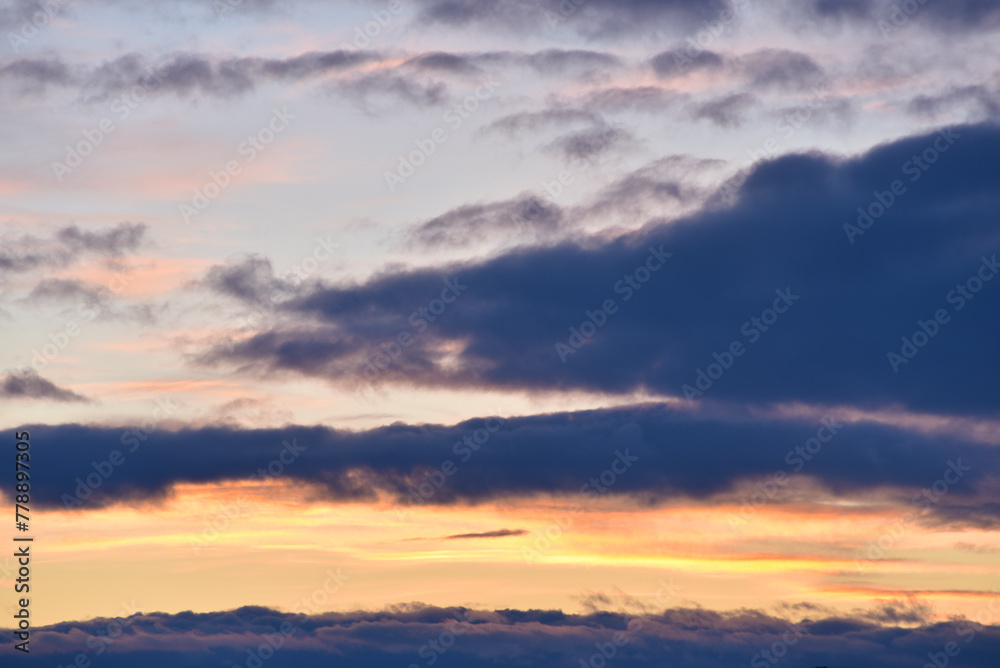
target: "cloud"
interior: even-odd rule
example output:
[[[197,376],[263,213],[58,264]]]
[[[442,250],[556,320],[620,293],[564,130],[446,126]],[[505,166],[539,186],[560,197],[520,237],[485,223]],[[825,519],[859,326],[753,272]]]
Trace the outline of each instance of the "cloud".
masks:
[[[617,87],[605,88],[588,93],[582,100],[587,106],[610,112],[634,111],[638,112],[655,113],[663,112],[679,101],[686,99],[687,95],[654,86],[638,86],[636,87]]]
[[[445,540],[468,539],[491,538],[526,535],[528,531],[522,529],[516,530],[503,529],[493,531],[478,533],[471,533],[451,535],[446,537]]]
[[[146,226],[141,224],[122,223],[113,228],[97,231],[82,230],[74,224],[58,231],[56,237],[62,243],[72,252],[78,252],[84,250],[109,257],[122,257],[125,253],[137,250],[142,242],[146,231]]]
[[[812,499],[873,498],[916,511],[913,497],[947,476],[948,492],[922,512],[922,522],[940,526],[973,526],[1000,518],[1000,498],[990,476],[1000,469],[1000,453],[994,445],[972,442],[959,435],[930,435],[875,423],[762,418],[736,410],[699,412],[651,405],[501,419],[473,419],[452,426],[395,424],[361,431],[290,425],[280,429],[240,429],[222,425],[147,433],[139,429],[73,425],[20,427],[53,446],[35,455],[48,474],[34,483],[32,500],[44,507],[70,507],[88,510],[125,502],[157,501],[168,496],[173,486],[245,479],[290,447],[296,458],[280,472],[281,478],[316,487],[316,501],[373,502],[381,499],[407,506],[415,504],[413,493],[435,471],[454,470],[426,503],[430,505],[476,503],[553,494],[583,499],[584,490],[634,497],[643,507],[694,498],[709,503],[733,503],[747,484],[772,479],[776,470],[804,476]],[[75,500],[80,482],[117,449],[126,460],[92,492],[86,490]],[[815,457],[802,450],[825,423],[827,430],[819,434],[836,442]],[[790,487],[772,500],[773,504],[803,502]],[[609,469],[617,472],[612,483],[597,481]]]
[[[798,52],[781,49],[764,49],[743,56],[734,61],[734,67],[749,79],[750,83],[756,87],[785,89],[794,91],[817,87],[825,81],[825,74],[822,68],[808,55]]]
[[[599,218],[613,215],[639,217],[650,211],[663,211],[663,204],[676,203],[685,204],[694,202],[706,195],[705,187],[697,183],[693,178],[723,167],[726,162],[715,159],[702,159],[687,155],[673,155],[660,158],[625,175],[599,191],[592,200],[579,210],[580,215]]]
[[[586,2],[549,0],[540,3],[524,0],[421,0],[422,9],[421,18],[424,22],[442,24],[453,27],[473,25],[495,31],[533,33],[565,28],[592,38],[621,38],[630,34],[662,30],[665,25],[678,30],[690,29],[700,21],[717,19],[724,10],[729,9],[729,3],[722,0],[590,0]]]
[[[960,619],[935,624],[897,625],[851,616],[806,617],[798,622],[754,610],[719,612],[693,608],[598,610],[584,614],[568,614],[558,610],[482,610],[409,604],[375,612],[362,611],[305,615],[281,612],[261,607],[246,607],[224,612],[138,613],[125,618],[68,622],[34,629],[32,652],[48,664],[72,664],[78,652],[89,652],[85,639],[104,635],[109,641],[91,641],[95,646],[110,647],[99,660],[107,668],[230,665],[270,659],[290,668],[318,668],[332,664],[384,668],[423,662],[430,656],[457,668],[476,668],[486,665],[509,666],[576,665],[613,651],[613,661],[636,668],[726,668],[751,662],[768,663],[762,653],[774,649],[791,666],[834,666],[877,665],[883,668],[909,668],[927,661],[927,655],[943,653],[946,643],[955,642],[963,667],[993,668],[1000,645],[1000,628]]]
[[[719,71],[742,77],[755,89],[779,89],[797,91],[822,85],[826,78],[824,70],[813,58],[806,54],[785,49],[763,49],[740,56],[724,55],[707,50],[701,50],[691,53],[684,46],[658,53],[649,62],[659,78],[670,79],[701,71]]]
[[[474,52],[427,51],[406,55],[401,61],[399,55],[370,50],[313,51],[287,57],[231,56],[181,52],[156,61],[136,53],[129,53],[96,65],[71,65],[57,58],[20,58],[0,67],[0,82],[8,81],[26,91],[38,92],[54,86],[79,90],[86,101],[103,101],[141,86],[147,94],[171,94],[184,98],[203,96],[227,99],[245,95],[270,82],[292,83],[312,79],[330,81],[328,88],[367,101],[372,97],[387,96],[422,105],[438,104],[445,100],[448,90],[446,82],[426,77],[442,76],[448,79],[474,81],[492,68],[528,68],[544,76],[582,75],[620,66],[621,62],[615,55],[591,50],[551,48],[532,53],[506,51]],[[379,68],[364,68],[378,62]]]
[[[608,152],[636,143],[636,139],[632,133],[622,128],[609,125],[595,127],[562,135],[546,146],[547,150],[560,154],[566,160],[572,162],[591,161]]]
[[[683,46],[657,54],[650,60],[650,64],[657,75],[662,78],[672,78],[685,75],[702,70],[717,70],[722,68],[726,62],[722,56],[707,50],[698,50],[691,56]]]
[[[611,125],[599,114],[585,108],[565,106],[554,106],[541,111],[516,113],[499,118],[484,128],[483,132],[498,131],[512,137],[524,133],[540,133],[555,130],[564,131],[573,125],[584,125],[588,127],[562,133],[542,148],[547,151],[559,155],[569,162],[590,161],[602,154],[620,147],[633,144],[637,141],[631,132],[618,125]]]
[[[0,67],[0,78],[15,81],[32,90],[54,85],[79,88],[88,100],[104,100],[140,85],[150,92],[167,92],[182,96],[198,94],[226,98],[241,95],[268,81],[294,81],[350,70],[366,63],[382,59],[379,53],[338,50],[325,52],[310,52],[284,58],[240,57],[212,57],[191,53],[176,53],[159,62],[154,62],[136,53],[127,54],[93,67],[78,66],[72,67],[58,59],[22,58]]]
[[[533,112],[520,112],[502,117],[492,122],[483,131],[499,131],[512,135],[525,132],[536,132],[554,129],[564,129],[568,124],[581,123],[591,125],[604,125],[605,121],[600,115],[585,109],[562,107],[556,107]]]
[[[577,239],[552,246],[516,249],[483,261],[385,273],[362,285],[320,286],[280,307],[285,320],[227,350],[207,350],[202,362],[248,365],[269,372],[295,372],[348,384],[366,368],[379,346],[403,332],[421,335],[378,374],[379,382],[426,386],[630,392],[644,390],[678,396],[735,341],[750,347],[710,389],[710,397],[739,401],[901,406],[934,413],[995,415],[1000,389],[983,370],[1000,364],[993,314],[1000,304],[1000,283],[978,283],[977,272],[990,276],[994,253],[1000,251],[998,172],[993,156],[1000,148],[1000,129],[982,124],[899,140],[846,160],[817,154],[788,156],[758,165],[740,188],[733,207],[707,209],[675,222],[653,221],[639,231],[612,238]],[[911,336],[942,308],[948,320],[915,358],[893,363]],[[427,311],[444,289],[443,278],[468,286],[453,303]],[[970,281],[983,287],[967,300],[956,291]],[[592,316],[609,298],[615,300],[610,317]],[[924,171],[915,164],[924,152],[937,160]],[[582,338],[579,327],[593,319],[600,325]],[[789,313],[776,319],[765,312],[775,304]],[[898,197],[887,191],[895,180],[906,190]],[[887,212],[875,196],[894,202]]]
[[[294,417],[292,411],[281,408],[274,400],[267,398],[242,397],[228,401],[211,409],[199,423],[206,426],[215,425],[223,425],[235,428],[250,426],[283,424],[292,424]]]
[[[614,68],[621,65],[621,59],[609,53],[580,49],[568,49],[550,48],[532,53],[505,51],[472,52],[458,53],[436,51],[419,54],[408,59],[403,66],[419,70],[446,72],[460,74],[480,74],[488,67],[528,67],[545,76],[580,74],[589,74],[599,70]]]
[[[23,90],[34,92],[43,91],[48,85],[66,85],[72,82],[74,77],[71,68],[61,61],[54,59],[22,58],[0,67],[0,80],[11,80],[21,84]]]
[[[41,4],[36,0],[12,0],[0,8],[0,28],[6,29],[19,27],[26,22],[29,22],[34,14],[41,9]]]
[[[50,381],[40,376],[34,369],[18,371],[5,370],[3,380],[0,384],[0,398],[7,400],[45,400],[65,403],[84,402],[91,401],[84,396],[70,390],[59,387]]]
[[[740,126],[745,120],[746,111],[757,103],[756,97],[748,93],[736,93],[695,105],[691,111],[691,115],[695,120],[706,119],[721,127],[732,128]]]
[[[876,4],[875,0],[812,0],[806,5],[808,13],[822,18],[842,20],[857,20],[870,18],[873,14]]]
[[[945,113],[952,114],[963,111],[970,116],[989,119],[1000,119],[1000,90],[992,90],[985,86],[978,85],[954,86],[944,92],[936,94],[921,94],[914,97],[907,106],[907,110],[914,115],[930,117]]]
[[[526,62],[540,73],[545,74],[558,74],[563,75],[575,72],[579,73],[614,68],[621,65],[621,61],[618,57],[608,53],[579,49],[547,49],[524,56]]]
[[[812,0],[806,5],[808,14],[825,18],[832,18],[869,26],[883,20],[892,32],[895,26],[891,23],[894,16],[902,16],[905,21],[913,20],[919,23],[925,30],[948,33],[961,31],[994,30],[1000,23],[1000,5],[994,0],[957,0],[949,3],[921,2],[911,5],[889,0]],[[915,7],[916,11],[907,11],[903,8]]]
[[[104,285],[72,279],[44,279],[38,283],[21,302],[36,306],[46,303],[56,304],[71,302],[76,304],[78,313],[91,320],[98,319],[103,321],[122,320],[131,320],[149,324],[155,320],[154,307],[150,304],[139,303],[119,308],[113,307],[114,292]]]
[[[174,55],[164,62],[152,63],[136,54],[128,54],[98,67],[88,74],[83,83],[93,98],[102,99],[137,85],[143,85],[152,90],[177,94],[183,96],[198,94],[220,97],[231,97],[251,91],[260,83],[276,80],[295,81],[348,70],[380,58],[379,53],[338,50],[325,52],[310,52],[285,58],[240,57],[232,58],[212,58],[198,54],[182,53]]]
[[[441,52],[430,52],[415,56],[406,61],[406,65],[416,69],[471,74],[478,73],[482,71],[470,62],[470,59],[456,54]]]
[[[627,173],[601,189],[581,206],[561,207],[543,192],[521,194],[509,200],[463,205],[414,226],[407,235],[409,243],[430,247],[465,247],[485,239],[514,240],[519,246],[534,243],[550,243],[571,233],[570,221],[597,220],[603,223],[616,218],[635,219],[649,211],[663,211],[665,205],[694,203],[708,194],[706,187],[698,182],[699,178],[712,171],[721,169],[726,163],[715,159],[700,159],[684,155],[673,155],[660,158]],[[616,129],[608,127],[606,132],[614,138]],[[571,156],[576,160],[588,160],[582,156]],[[601,141],[608,141],[599,134]],[[593,148],[602,147],[600,142]]]
[[[397,73],[392,70],[377,70],[341,80],[332,85],[334,89],[354,100],[363,108],[370,112],[378,109],[387,102],[399,101],[425,107],[440,105],[448,99],[448,85],[439,81],[417,81],[413,77]]]
[[[515,237],[521,242],[550,238],[564,229],[565,218],[559,206],[534,195],[524,194],[512,199],[501,202],[464,205],[415,226],[408,235],[410,242],[424,247],[463,247],[483,240],[485,236],[506,239]]]
[[[75,225],[66,226],[56,231],[52,238],[41,239],[32,235],[24,235],[14,238],[4,238],[0,253],[0,272],[22,272],[37,269],[54,269],[69,266],[88,254],[102,257],[113,265],[124,256],[139,250],[146,237],[147,225],[139,223],[123,222],[113,227],[96,230],[84,230]]]
[[[256,254],[232,256],[225,265],[217,265],[210,268],[203,279],[197,281],[191,285],[203,287],[222,295],[248,303],[271,302],[277,296],[292,294],[295,288],[290,282],[275,277],[270,260]]]

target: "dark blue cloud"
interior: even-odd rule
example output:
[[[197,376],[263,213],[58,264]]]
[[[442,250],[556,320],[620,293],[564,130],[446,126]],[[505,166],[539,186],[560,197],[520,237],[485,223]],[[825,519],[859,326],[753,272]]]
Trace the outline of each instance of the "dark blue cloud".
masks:
[[[1000,23],[1000,3],[996,0],[954,0],[943,3],[930,0],[913,0],[906,2],[891,0],[811,0],[806,6],[813,16],[850,20],[869,27],[880,21],[884,23],[888,34],[912,21],[921,24],[924,29],[947,32],[958,32],[995,29]]]
[[[356,666],[396,668],[407,665],[464,667],[618,665],[640,668],[729,668],[733,666],[878,666],[882,668],[910,668],[923,665],[939,654],[967,668],[993,668],[1000,649],[1000,627],[957,619],[946,623],[897,626],[874,623],[865,616],[808,618],[794,624],[784,619],[752,610],[725,612],[678,608],[630,613],[597,611],[589,614],[570,614],[549,610],[471,610],[464,608],[438,608],[412,604],[381,612],[326,613],[308,616],[252,607],[218,613],[136,614],[126,618],[63,623],[34,630],[32,653],[18,659],[26,665],[72,665],[78,656],[107,668],[177,666],[270,665],[300,668]],[[992,602],[995,610],[997,601],[984,599],[983,610]]]
[[[690,29],[702,21],[717,20],[724,11],[731,11],[734,4],[723,0],[545,0],[541,2],[527,2],[523,0],[421,0],[421,17],[426,22],[443,24],[451,27],[474,25],[494,30],[529,32],[540,32],[564,25],[589,37],[620,38],[630,33],[661,30],[665,27]]]
[[[372,501],[380,493],[403,505],[475,503],[502,498],[556,493],[584,499],[606,493],[633,495],[648,505],[690,497],[706,499],[731,493],[740,481],[767,482],[777,473],[808,475],[833,494],[850,497],[880,489],[894,491],[896,502],[933,511],[921,513],[934,523],[991,527],[1000,521],[998,492],[986,484],[990,473],[1000,469],[1000,449],[956,437],[928,436],[874,423],[839,424],[835,417],[826,419],[826,427],[814,421],[758,418],[733,409],[692,412],[651,405],[624,408],[500,419],[474,419],[454,426],[397,424],[363,431],[291,426],[281,429],[244,430],[222,427],[165,431],[149,426],[127,430],[73,425],[25,427],[34,442],[32,500],[40,506],[92,509],[119,502],[158,500],[169,493],[172,485],[276,476],[315,485],[332,501]],[[936,493],[933,504],[914,502],[914,497],[944,478],[947,494]]]
[[[587,239],[547,247],[523,248],[477,263],[384,274],[362,285],[319,287],[282,306],[288,322],[227,348],[208,351],[201,361],[255,366],[268,371],[293,371],[351,385],[360,380],[418,385],[630,392],[643,389],[677,396],[737,340],[745,351],[708,389],[710,397],[745,402],[796,401],[881,406],[901,405],[924,411],[996,416],[1000,389],[988,369],[1000,367],[999,281],[980,283],[1000,251],[1000,130],[990,125],[959,127],[890,143],[847,161],[820,154],[792,155],[758,165],[740,188],[734,206],[712,207],[681,221],[653,221],[638,232],[611,239]],[[889,353],[910,355],[908,340],[942,309],[948,319],[910,360],[893,363]],[[446,278],[467,287],[452,304],[439,302]],[[574,331],[590,332],[589,318],[602,325],[577,351],[559,347],[581,342]],[[650,251],[674,254],[650,274],[642,267],[659,264]],[[597,313],[608,299],[616,300],[609,318]],[[773,305],[788,311],[774,318]]]

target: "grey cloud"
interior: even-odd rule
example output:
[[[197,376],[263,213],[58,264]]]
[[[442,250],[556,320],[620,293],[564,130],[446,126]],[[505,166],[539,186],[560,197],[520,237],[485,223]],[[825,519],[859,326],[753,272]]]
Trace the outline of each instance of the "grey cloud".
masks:
[[[219,294],[245,302],[273,301],[275,296],[288,296],[294,292],[295,288],[291,283],[275,277],[271,263],[268,259],[255,254],[230,258],[225,265],[217,265],[210,268],[203,279],[196,281],[193,285],[207,288]]]
[[[143,87],[147,93],[158,91],[186,96],[196,94],[218,97],[231,97],[251,91],[260,83],[272,80],[299,80],[332,72],[341,72],[382,57],[377,52],[338,51],[312,52],[286,58],[240,57],[234,58],[213,58],[193,53],[177,53],[157,63],[135,53],[127,54],[88,69],[82,66],[72,68],[59,59],[21,59],[0,68],[0,79],[11,79],[31,88],[52,85],[79,88],[87,100],[103,100],[137,86]]]
[[[505,239],[515,235],[521,240],[548,238],[562,230],[566,221],[562,209],[557,205],[534,195],[525,194],[510,200],[492,203],[464,205],[417,225],[409,234],[410,241],[419,245],[430,247],[462,247],[490,236]]]
[[[590,161],[603,154],[618,148],[636,143],[634,135],[630,132],[619,127],[602,124],[594,127],[562,135],[545,147],[548,150],[559,154],[569,161]]]
[[[527,33],[540,33],[554,29],[568,29],[592,38],[615,39],[638,33],[660,32],[667,28],[679,33],[691,29],[700,21],[715,19],[731,5],[721,0],[546,0],[538,3],[525,0],[421,0],[422,9],[421,18],[426,22],[443,24],[451,27],[473,25],[495,31]]]
[[[50,381],[42,377],[34,370],[15,371],[7,370],[0,385],[0,398],[7,400],[29,399],[34,400],[47,400],[64,403],[83,402],[91,401],[84,396],[70,390],[59,387]]]
[[[666,90],[655,86],[639,86],[631,88],[617,87],[607,88],[591,92],[585,96],[584,101],[587,106],[613,112],[630,111],[637,111],[653,113],[663,112],[679,101],[686,99],[688,95]]]
[[[528,532],[522,529],[516,530],[502,529],[493,531],[477,533],[470,533],[451,535],[444,538],[447,540],[470,539],[506,537],[526,535]]]
[[[440,81],[416,81],[411,77],[398,74],[392,71],[378,71],[359,75],[338,81],[333,88],[353,99],[368,112],[379,111],[386,100],[401,101],[420,106],[434,106],[442,104],[447,100],[448,86]]]
[[[693,201],[705,195],[705,188],[691,183],[691,177],[724,166],[724,161],[712,159],[701,159],[686,155],[672,155],[658,159],[624,176],[600,191],[581,213],[591,217],[624,212],[628,215],[641,216],[645,213],[644,204],[651,203],[655,206],[666,201],[685,203]]]
[[[16,60],[0,67],[0,81],[9,81],[17,85],[20,92],[29,93],[39,93],[51,85],[65,86],[71,84],[74,80],[74,74],[72,69],[64,63],[55,59],[24,58]]]
[[[14,238],[4,238],[0,250],[0,271],[25,271],[42,268],[61,268],[74,263],[86,255],[95,255],[113,262],[139,249],[146,237],[147,227],[143,224],[123,222],[113,227],[94,230],[84,230],[75,225],[66,226],[56,231],[52,238],[48,239],[27,235]]]
[[[944,113],[962,116],[969,115],[974,117],[967,120],[980,120],[976,117],[991,119],[1000,118],[1000,91],[980,84],[974,85],[956,86],[937,94],[921,94],[911,99],[906,110],[915,115],[932,117]]]
[[[660,78],[671,78],[685,75],[695,71],[708,69],[713,70],[721,69],[727,63],[722,56],[707,50],[702,50],[691,53],[683,46],[656,54],[650,61],[650,65]]]
[[[605,125],[604,120],[600,115],[584,109],[568,107],[555,107],[534,112],[520,112],[499,118],[486,127],[484,131],[494,130],[503,132],[511,135],[528,131],[534,132],[548,130],[555,128],[564,129],[568,124],[581,123],[592,125]]]
[[[155,320],[154,306],[146,303],[139,303],[116,307],[114,303],[114,293],[105,286],[74,279],[44,279],[36,285],[30,293],[21,301],[36,306],[45,303],[57,304],[71,302],[77,304],[77,312],[87,318],[104,321],[127,320],[149,324]]]
[[[145,236],[146,226],[142,224],[123,223],[115,227],[98,231],[84,230],[73,224],[58,231],[56,237],[62,243],[72,252],[76,253],[83,250],[110,257],[120,257],[127,253],[136,251],[140,246]]]
[[[820,85],[825,79],[825,74],[822,68],[808,55],[798,52],[781,49],[765,49],[745,55],[734,61],[734,66],[749,79],[752,85],[767,88],[778,88],[792,90],[801,90]]]
[[[692,117],[697,120],[704,119],[708,120],[720,127],[731,128],[740,126],[745,120],[747,111],[757,103],[756,97],[748,93],[735,93],[723,97],[694,105],[690,112]]]

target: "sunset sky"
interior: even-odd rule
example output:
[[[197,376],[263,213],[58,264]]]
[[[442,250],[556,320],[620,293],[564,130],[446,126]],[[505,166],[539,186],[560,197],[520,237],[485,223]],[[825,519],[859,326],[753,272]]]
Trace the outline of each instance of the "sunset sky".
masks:
[[[1000,5],[996,0],[369,0],[156,0],[144,3],[6,0],[0,7],[0,333],[0,419],[10,463],[0,488],[13,509],[15,433],[29,432],[31,448],[31,657],[5,643],[0,653],[56,667],[84,656],[96,666],[248,666],[258,660],[284,666],[634,666],[914,666],[941,655],[966,668],[995,667],[1000,651],[1000,269]],[[19,609],[13,548],[0,561],[5,620]]]

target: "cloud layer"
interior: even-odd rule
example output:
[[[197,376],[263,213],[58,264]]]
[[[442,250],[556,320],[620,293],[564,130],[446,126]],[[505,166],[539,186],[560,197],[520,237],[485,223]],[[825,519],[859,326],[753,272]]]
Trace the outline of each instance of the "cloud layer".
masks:
[[[158,500],[175,484],[277,477],[314,485],[327,500],[371,502],[382,496],[401,505],[474,503],[554,493],[579,498],[602,494],[633,495],[648,505],[688,499],[734,498],[741,484],[771,481],[777,471],[808,476],[814,494],[850,497],[878,494],[904,506],[930,507],[916,498],[940,479],[948,482],[946,499],[936,499],[932,509],[938,523],[990,527],[1000,522],[1000,501],[991,475],[1000,468],[998,448],[954,436],[932,436],[874,423],[844,423],[831,416],[820,422],[729,415],[722,417],[653,405],[504,419],[475,419],[453,426],[396,424],[361,432],[312,427],[249,430],[221,427],[168,431],[146,426],[117,429],[76,425],[23,427],[35,439],[52,445],[34,455],[47,475],[33,483],[33,500],[42,506],[93,509],[119,502]],[[429,480],[435,486],[431,493],[418,492]],[[790,495],[786,502],[802,502]]]
[[[378,612],[291,614],[254,606],[216,613],[136,614],[123,618],[61,623],[34,631],[31,660],[70,665],[79,654],[106,667],[254,665],[259,661],[297,668],[364,665],[375,668],[435,664],[459,667],[546,665],[605,665],[613,662],[634,667],[721,668],[742,665],[835,666],[879,666],[883,668],[912,668],[944,654],[946,645],[966,668],[992,668],[1000,648],[1000,628],[959,619],[948,623],[909,625],[880,624],[871,613],[859,611],[855,617],[831,616],[805,608],[806,618],[796,623],[752,609],[722,613],[690,608],[644,609],[631,606],[635,612],[597,612],[574,615],[555,610],[472,610],[465,608],[436,608],[413,604]],[[984,619],[995,620],[1000,611],[997,599],[983,599]]]

